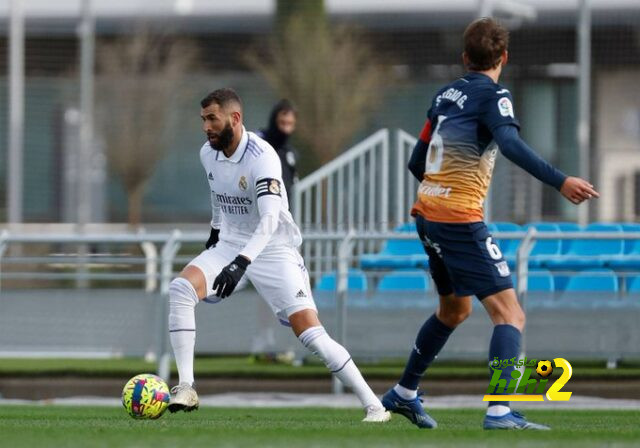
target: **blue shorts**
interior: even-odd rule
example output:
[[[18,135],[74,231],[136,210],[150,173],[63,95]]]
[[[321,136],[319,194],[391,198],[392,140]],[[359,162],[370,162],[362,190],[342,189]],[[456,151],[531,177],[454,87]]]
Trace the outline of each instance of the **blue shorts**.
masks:
[[[440,295],[448,295],[454,292],[456,296],[466,296],[475,295],[481,300],[488,296],[513,287],[511,276],[508,266],[487,228],[484,222],[464,223],[459,224],[431,222],[418,215],[416,221],[418,234],[429,257],[429,263],[431,274]]]

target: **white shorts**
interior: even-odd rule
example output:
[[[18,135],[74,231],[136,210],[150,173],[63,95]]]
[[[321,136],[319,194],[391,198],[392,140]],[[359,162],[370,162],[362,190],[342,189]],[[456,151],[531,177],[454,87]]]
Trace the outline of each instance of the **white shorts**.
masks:
[[[246,286],[249,280],[258,293],[270,307],[282,324],[289,325],[288,316],[304,309],[310,309],[317,311],[313,298],[310,286],[309,277],[302,257],[294,247],[283,247],[276,250],[271,250],[262,253],[249,265],[245,274],[241,279],[234,292]],[[188,264],[199,268],[204,274],[206,281],[207,298],[203,301],[210,303],[216,303],[223,300],[214,295],[213,284],[216,278],[223,268],[233,261],[241,249],[220,241],[216,246],[205,250]]]

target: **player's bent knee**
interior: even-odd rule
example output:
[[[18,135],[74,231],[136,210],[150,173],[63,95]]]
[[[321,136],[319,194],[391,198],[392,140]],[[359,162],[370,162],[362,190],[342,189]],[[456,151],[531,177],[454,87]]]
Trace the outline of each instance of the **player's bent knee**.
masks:
[[[451,328],[455,328],[466,320],[471,314],[471,309],[451,310],[439,310],[437,317],[442,323]]]
[[[203,272],[196,266],[188,265],[183,269],[178,278],[186,279],[192,285],[196,292],[198,299],[202,300],[207,297],[206,290],[206,280]]]
[[[437,313],[438,318],[442,323],[451,328],[455,328],[466,320],[471,314],[472,310],[472,306],[470,298],[465,298],[452,296],[448,297],[442,298]]]
[[[322,325],[315,310],[309,308],[296,312],[292,314],[288,317],[289,322],[296,337],[298,337],[309,328],[320,326]]]
[[[521,331],[524,329],[526,322],[526,317],[524,312],[520,307],[515,314],[514,317],[514,321],[513,325]]]

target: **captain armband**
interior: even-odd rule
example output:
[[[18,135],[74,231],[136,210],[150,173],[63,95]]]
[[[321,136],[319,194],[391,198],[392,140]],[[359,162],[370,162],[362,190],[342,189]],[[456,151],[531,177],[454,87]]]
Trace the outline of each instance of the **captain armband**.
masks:
[[[256,186],[257,198],[260,198],[261,196],[270,195],[281,196],[281,183],[278,179],[270,178],[264,178],[256,181]]]

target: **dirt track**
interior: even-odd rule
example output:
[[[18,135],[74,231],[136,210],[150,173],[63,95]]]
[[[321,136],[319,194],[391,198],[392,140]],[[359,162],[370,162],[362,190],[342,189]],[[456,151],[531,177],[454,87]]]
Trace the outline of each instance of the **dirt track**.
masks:
[[[62,378],[0,378],[0,397],[5,398],[38,399],[59,398],[77,396],[119,396],[123,385],[128,378],[110,378],[106,379],[94,378],[64,377]],[[204,379],[197,382],[196,386],[200,394],[214,394],[230,392],[287,392],[310,393],[331,393],[331,380],[323,379],[276,380],[272,379],[225,379]],[[609,398],[623,398],[640,399],[640,380],[594,381],[583,381],[573,380],[568,383],[564,390],[571,391],[579,395]],[[461,394],[468,395],[484,395],[488,382],[479,380],[433,381],[426,380],[422,386],[427,393],[434,396]],[[383,393],[392,385],[393,381],[372,380],[370,384],[376,393]]]

